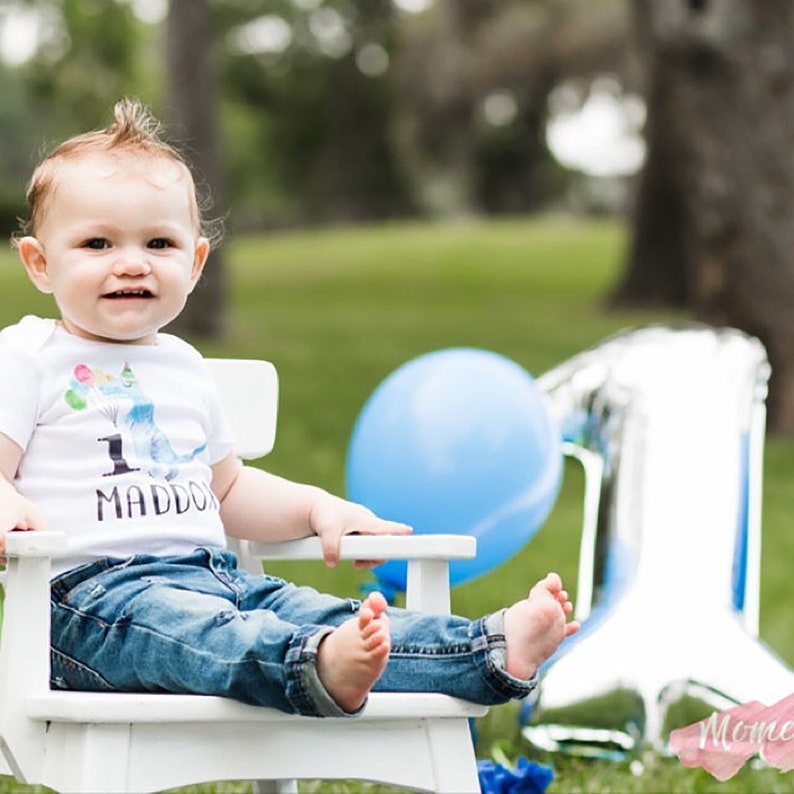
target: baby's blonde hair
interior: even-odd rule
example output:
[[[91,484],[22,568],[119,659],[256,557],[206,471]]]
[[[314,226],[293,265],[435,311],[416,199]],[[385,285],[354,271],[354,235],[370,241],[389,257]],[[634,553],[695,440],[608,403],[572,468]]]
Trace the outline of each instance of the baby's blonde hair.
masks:
[[[162,125],[138,99],[123,98],[115,104],[113,111],[114,121],[107,127],[74,136],[61,143],[45,156],[33,172],[26,194],[29,211],[29,220],[22,222],[21,234],[35,234],[41,223],[46,207],[47,200],[54,188],[59,164],[91,153],[108,152],[128,153],[168,159],[182,167],[188,176],[193,187],[192,196],[192,210],[197,231],[203,235],[217,240],[219,233],[214,227],[217,225],[202,218],[202,205],[206,203],[198,197],[188,163],[178,150],[161,137]]]

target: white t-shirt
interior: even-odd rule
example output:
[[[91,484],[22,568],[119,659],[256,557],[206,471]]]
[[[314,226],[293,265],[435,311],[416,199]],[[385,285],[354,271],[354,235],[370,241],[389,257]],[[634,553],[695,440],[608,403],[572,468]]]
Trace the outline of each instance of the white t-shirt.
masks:
[[[30,317],[0,331],[0,430],[25,451],[14,484],[47,515],[52,527],[67,533],[68,555],[54,562],[54,575],[102,556],[126,557],[138,553],[165,555],[188,553],[198,545],[223,546],[225,542],[218,502],[210,489],[212,465],[226,457],[233,448],[232,432],[224,416],[215,385],[199,353],[187,343],[169,334],[159,334],[156,345],[111,344],[86,340],[66,332],[52,320]]]

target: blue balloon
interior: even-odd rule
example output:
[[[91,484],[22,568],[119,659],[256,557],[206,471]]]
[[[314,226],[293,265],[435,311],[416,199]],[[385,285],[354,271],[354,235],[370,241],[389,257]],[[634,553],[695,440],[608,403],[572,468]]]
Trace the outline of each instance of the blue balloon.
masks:
[[[476,536],[479,548],[475,560],[451,562],[450,577],[453,586],[482,575],[509,559],[529,541],[545,521],[556,500],[562,476],[562,439],[547,406],[546,396],[528,372],[505,356],[474,348],[452,348],[429,353],[405,363],[385,379],[368,399],[355,423],[347,455],[346,482],[348,497],[371,508],[379,516],[412,524],[416,533],[460,533]],[[392,560],[373,570],[386,589],[405,590],[406,563]]]

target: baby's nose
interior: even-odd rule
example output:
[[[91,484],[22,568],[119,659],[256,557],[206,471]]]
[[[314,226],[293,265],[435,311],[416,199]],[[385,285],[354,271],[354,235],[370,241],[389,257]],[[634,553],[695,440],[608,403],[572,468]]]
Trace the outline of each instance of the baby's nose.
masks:
[[[122,249],[119,254],[114,263],[113,270],[115,275],[145,275],[152,271],[146,252],[140,250]]]

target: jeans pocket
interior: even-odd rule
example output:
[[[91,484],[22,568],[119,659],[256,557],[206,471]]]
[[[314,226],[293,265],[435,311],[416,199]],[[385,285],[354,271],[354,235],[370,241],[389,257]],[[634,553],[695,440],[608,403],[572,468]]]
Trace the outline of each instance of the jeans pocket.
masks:
[[[92,562],[83,564],[53,579],[51,583],[51,598],[55,603],[69,604],[87,590],[97,588],[93,580],[98,576],[116,568],[127,567],[134,558],[124,559],[103,558]],[[105,592],[103,587],[98,594]]]
[[[51,649],[51,685],[52,689],[103,692],[120,691],[115,687],[96,671],[72,658],[54,649]]]

